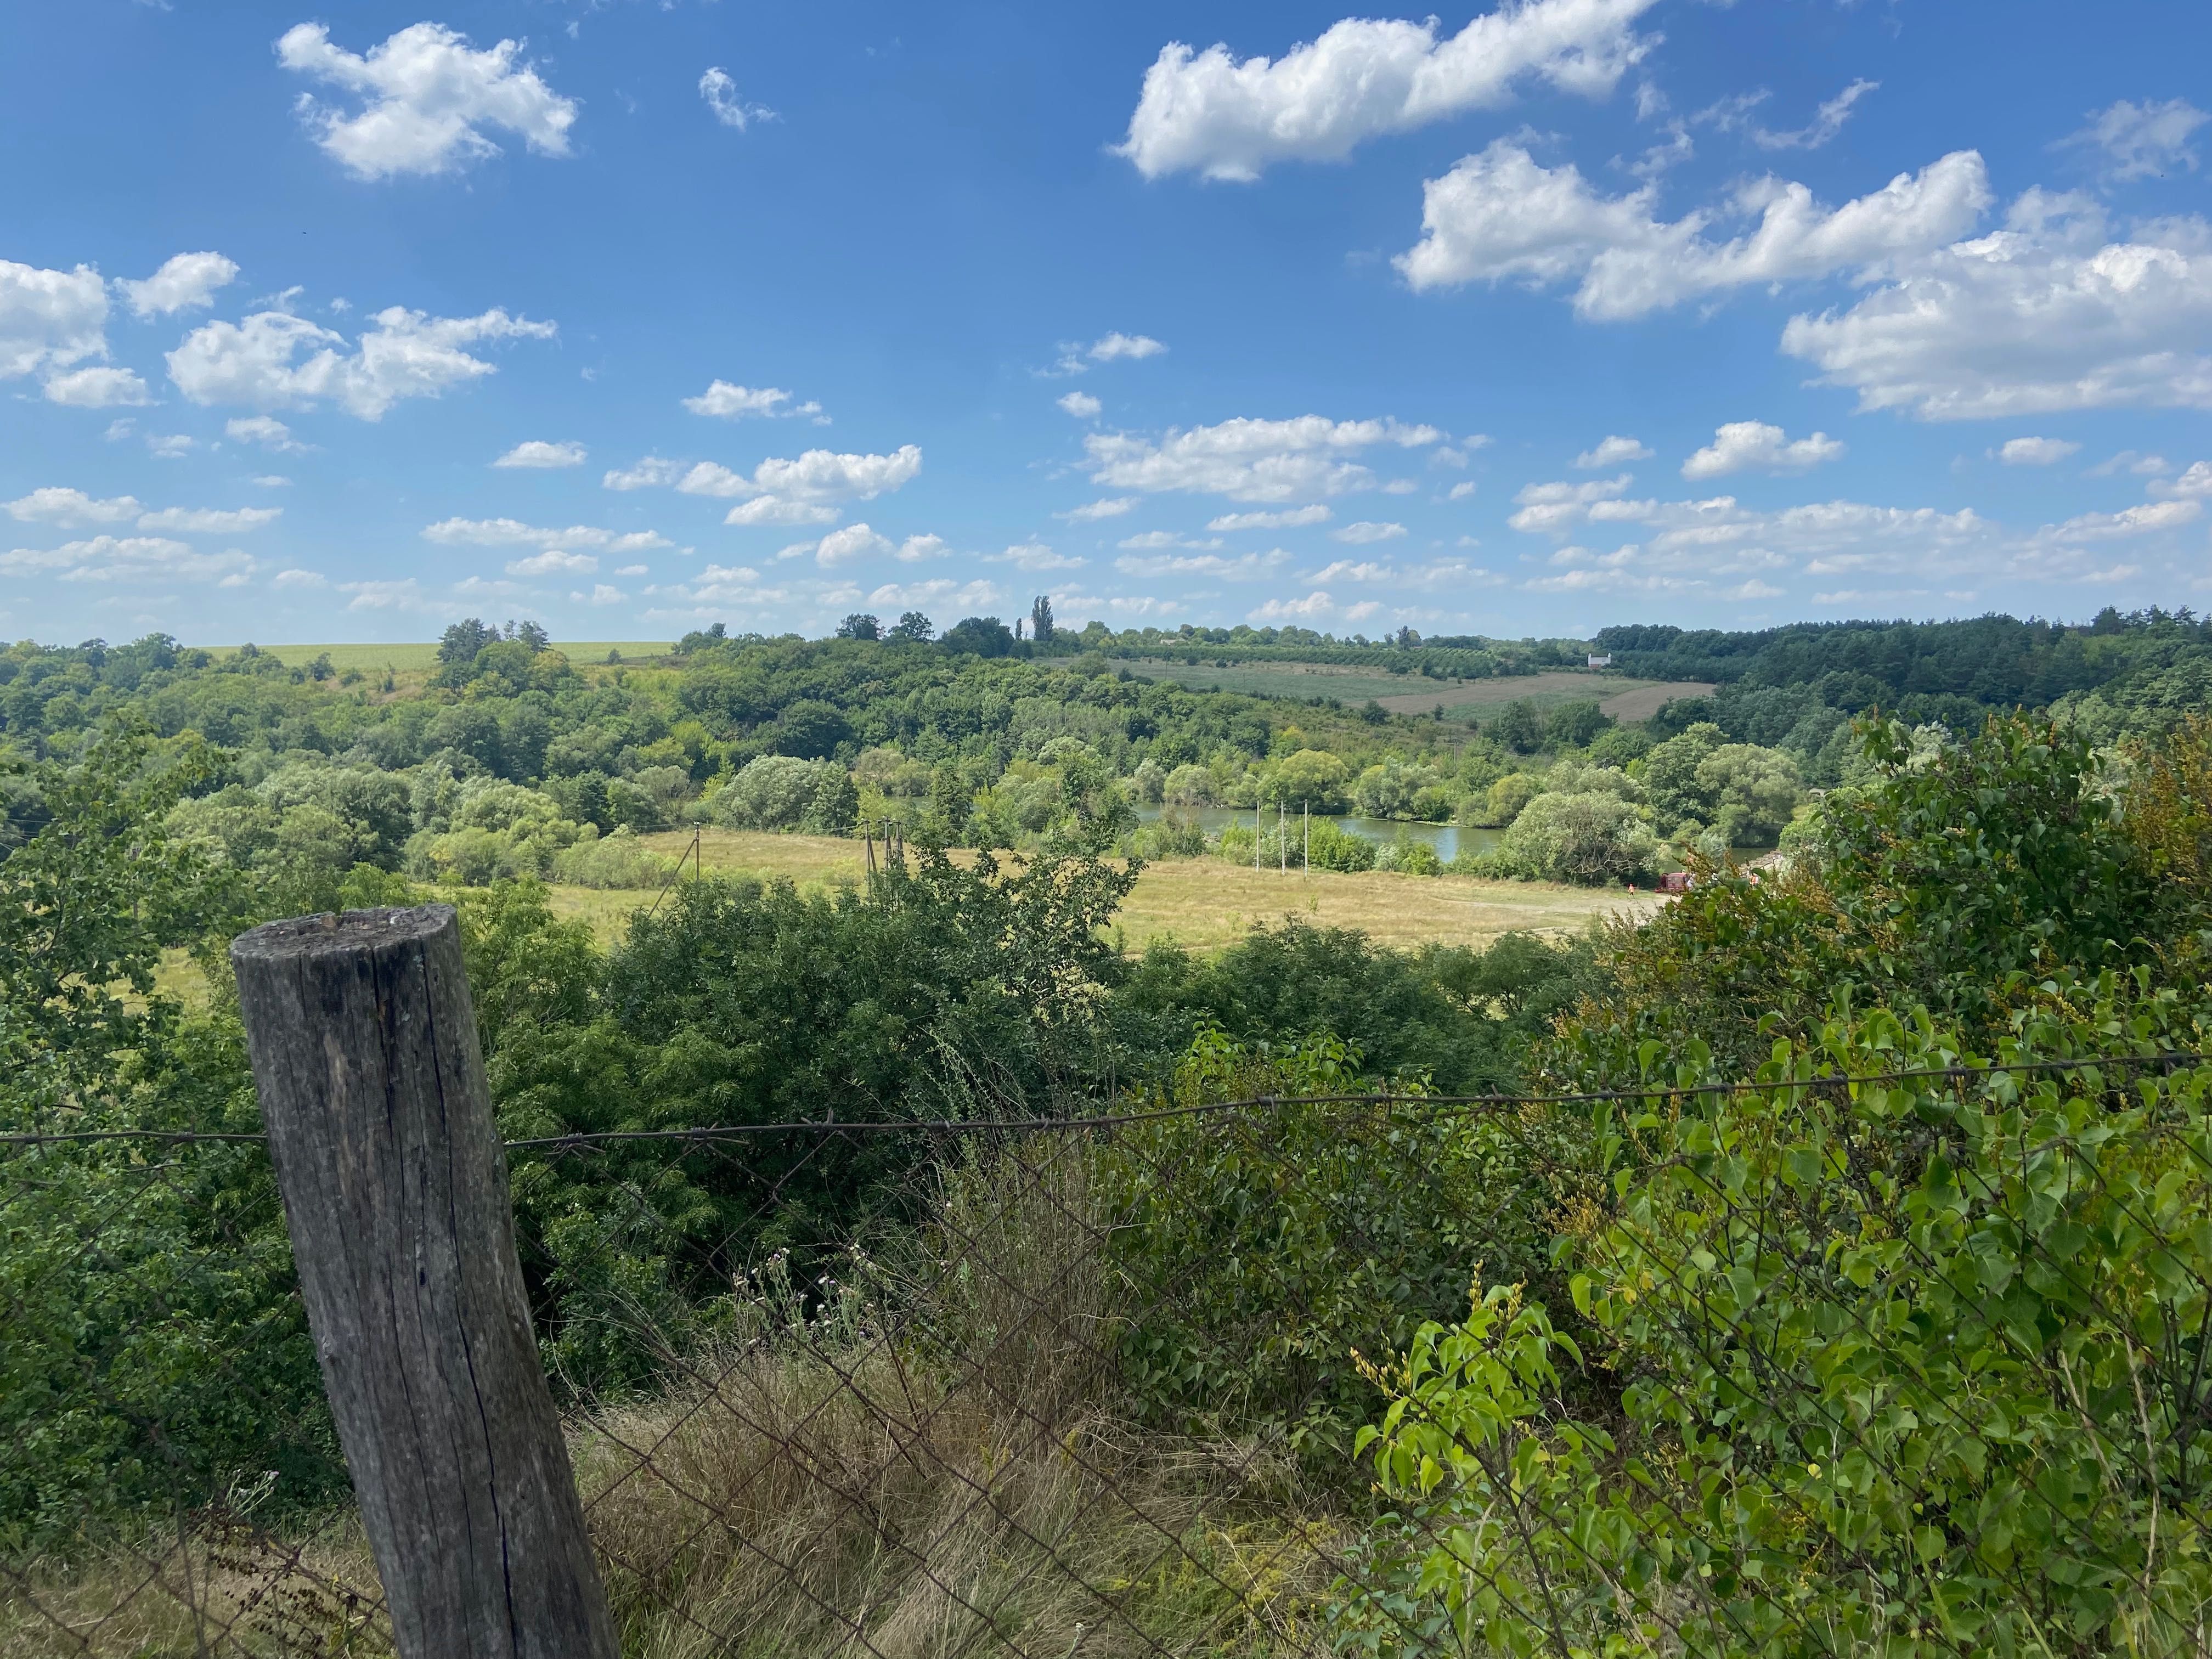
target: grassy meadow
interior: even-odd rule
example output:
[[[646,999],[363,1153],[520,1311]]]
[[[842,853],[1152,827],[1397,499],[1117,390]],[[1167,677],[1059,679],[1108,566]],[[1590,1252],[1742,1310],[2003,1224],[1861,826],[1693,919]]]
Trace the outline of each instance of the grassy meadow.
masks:
[[[1663,682],[1583,670],[1550,670],[1531,674],[1467,681],[1430,681],[1413,675],[1297,662],[1247,662],[1224,666],[1139,658],[1127,664],[1133,672],[1196,689],[1301,700],[1324,695],[1351,704],[1373,700],[1392,714],[1421,716],[1441,704],[1452,716],[1478,722],[1507,702],[1526,700],[1543,708],[1595,698],[1607,715],[1625,722],[1646,720],[1671,698],[1707,696],[1716,689],[1711,682]]]
[[[1254,927],[1297,915],[1316,926],[1360,929],[1380,943],[1403,947],[1427,942],[1482,943],[1509,931],[1572,932],[1613,915],[1646,916],[1662,902],[1653,895],[1534,883],[1487,881],[1468,877],[1259,870],[1211,858],[1159,862],[1148,866],[1116,921],[1125,950],[1139,951],[1156,938],[1204,951],[1229,945]],[[786,878],[803,885],[860,880],[864,870],[861,844],[836,837],[706,830],[700,836],[701,860],[708,872]],[[655,893],[556,886],[551,890],[559,913],[587,920],[604,942],[618,937],[630,913],[655,899]],[[692,835],[680,830],[642,837],[646,844],[672,859],[689,852]]]

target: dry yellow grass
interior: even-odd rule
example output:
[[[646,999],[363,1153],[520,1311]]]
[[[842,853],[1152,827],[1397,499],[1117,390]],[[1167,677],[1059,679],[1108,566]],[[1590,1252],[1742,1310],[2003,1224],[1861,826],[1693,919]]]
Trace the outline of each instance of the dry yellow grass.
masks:
[[[1127,1285],[1100,1249],[1109,1218],[1091,1196],[1088,1138],[1027,1141],[1000,1160],[947,1170],[931,1225],[911,1248],[854,1263],[841,1297],[816,1305],[776,1263],[739,1284],[722,1343],[676,1359],[665,1392],[582,1412],[569,1425],[570,1452],[624,1653],[635,1659],[953,1659],[1008,1654],[1114,1659],[1185,1651],[1235,1659],[1310,1653],[1349,1529],[1274,1443],[1174,1437],[1133,1426],[1116,1362]],[[35,1569],[0,1583],[0,1659],[39,1659],[61,1650],[111,1659],[388,1659],[393,1648],[361,1526],[343,1511],[275,1540],[222,1514],[194,1514],[182,1542],[165,1530],[101,1559]]]
[[[1193,860],[1149,866],[1118,919],[1126,946],[1139,950],[1154,937],[1165,937],[1188,948],[1212,950],[1231,944],[1255,927],[1296,915],[1316,926],[1359,929],[1379,943],[1401,947],[1427,943],[1483,944],[1508,931],[1571,932],[1584,929],[1594,917],[1646,916],[1663,902],[1654,896],[1450,876],[1431,878],[1393,873],[1257,871],[1214,860]]]
[[[1255,927],[1296,915],[1316,926],[1358,928],[1381,943],[1403,947],[1428,942],[1484,943],[1508,931],[1573,932],[1597,918],[1649,916],[1663,901],[1653,895],[1449,876],[1429,878],[1389,873],[1282,872],[1200,859],[1149,865],[1116,921],[1126,949],[1137,951],[1158,937],[1189,948],[1212,951],[1232,943]],[[860,844],[836,838],[708,830],[700,836],[701,859],[708,872],[787,878],[802,885],[859,879],[864,872]],[[630,913],[653,902],[654,894],[555,888],[554,902],[560,914],[588,921],[604,942],[618,938]],[[692,845],[688,831],[643,837],[656,850],[675,858]]]

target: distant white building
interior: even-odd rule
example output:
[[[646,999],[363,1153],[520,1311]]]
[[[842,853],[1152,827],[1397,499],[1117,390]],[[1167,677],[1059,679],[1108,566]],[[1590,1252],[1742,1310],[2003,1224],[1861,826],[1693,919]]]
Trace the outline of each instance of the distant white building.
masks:
[[[1588,667],[1594,669],[1609,667],[1613,659],[1609,653],[1606,654],[1590,654],[1588,658]]]

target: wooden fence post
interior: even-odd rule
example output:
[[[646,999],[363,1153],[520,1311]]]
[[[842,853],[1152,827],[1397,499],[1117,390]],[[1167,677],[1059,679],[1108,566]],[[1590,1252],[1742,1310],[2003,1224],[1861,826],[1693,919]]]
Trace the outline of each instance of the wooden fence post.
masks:
[[[453,907],[434,905],[276,921],[240,936],[231,947],[252,1065],[321,1371],[404,1659],[619,1659],[572,1471],[532,1333],[514,1234],[504,1152],[495,1125]]]

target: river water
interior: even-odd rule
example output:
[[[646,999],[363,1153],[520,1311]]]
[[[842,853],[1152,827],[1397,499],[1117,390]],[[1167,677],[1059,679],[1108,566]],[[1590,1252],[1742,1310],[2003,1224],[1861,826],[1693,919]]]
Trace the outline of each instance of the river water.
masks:
[[[1401,834],[1409,841],[1425,842],[1434,848],[1440,860],[1449,862],[1463,849],[1477,854],[1492,851],[1501,840],[1502,831],[1442,823],[1401,822],[1357,816],[1328,816],[1316,814],[1314,823],[1332,823],[1340,830],[1381,844],[1395,842]],[[1250,829],[1255,823],[1254,810],[1211,806],[1194,810],[1199,823],[1211,837],[1232,823]],[[1273,809],[1261,808],[1258,812],[1259,827],[1264,830],[1274,830],[1279,820]],[[1158,819],[1164,809],[1149,805],[1138,808],[1139,819]],[[1287,818],[1295,833],[1302,820],[1293,812]]]

